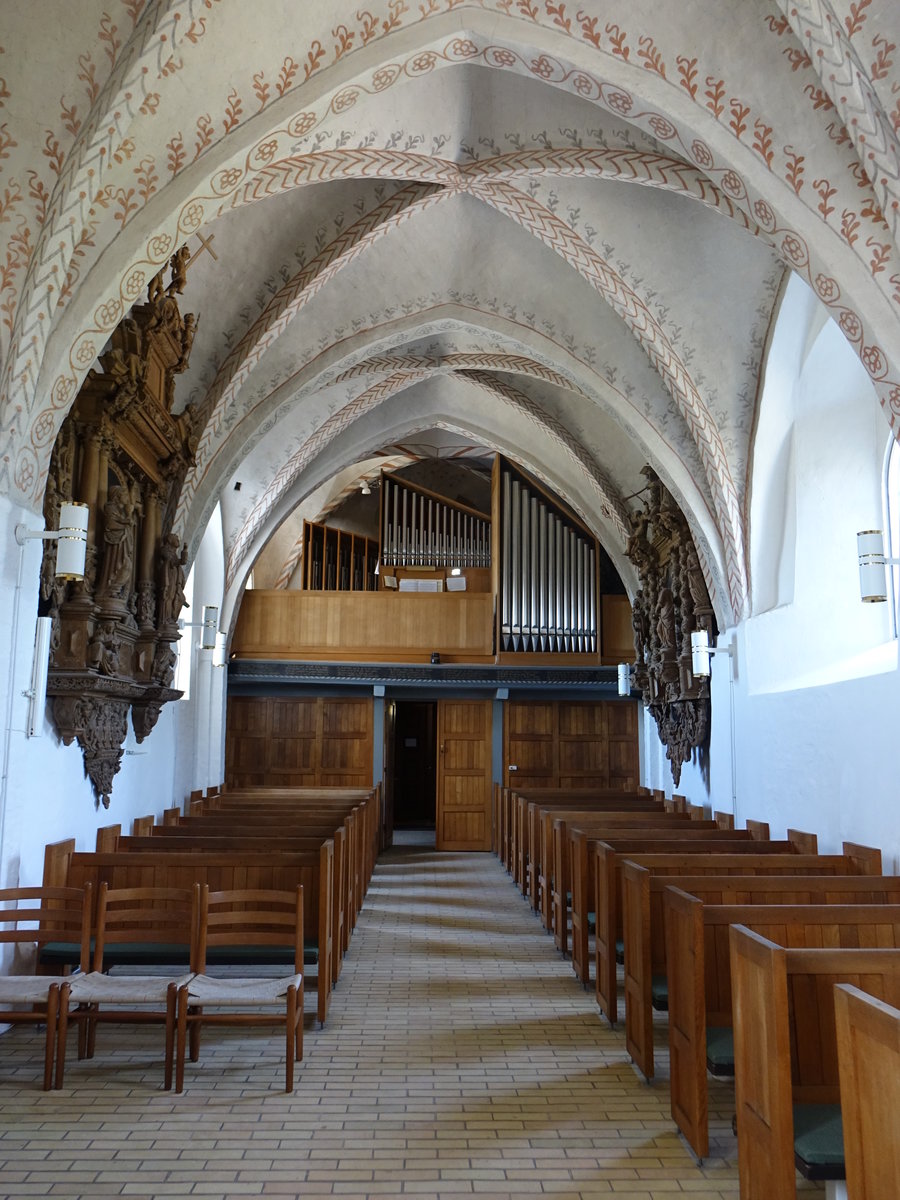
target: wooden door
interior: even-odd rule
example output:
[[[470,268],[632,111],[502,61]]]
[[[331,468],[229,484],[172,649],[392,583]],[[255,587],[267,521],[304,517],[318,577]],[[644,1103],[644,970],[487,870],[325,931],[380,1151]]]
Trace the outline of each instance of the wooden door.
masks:
[[[492,706],[491,701],[438,701],[438,768],[436,834],[436,849],[441,850],[483,851],[490,849]]]

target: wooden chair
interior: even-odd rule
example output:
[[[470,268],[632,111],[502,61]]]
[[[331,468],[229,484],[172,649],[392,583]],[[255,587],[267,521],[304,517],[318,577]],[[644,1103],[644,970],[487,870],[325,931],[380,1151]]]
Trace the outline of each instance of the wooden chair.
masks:
[[[71,1018],[79,1024],[78,1059],[94,1056],[96,1027],[99,1022],[162,1023],[166,1026],[164,1087],[171,1088],[177,990],[194,971],[199,913],[199,885],[186,889],[157,887],[110,889],[105,882],[99,886],[93,970],[61,983],[57,1046],[56,1088],[63,1086],[68,1023]],[[176,974],[104,974],[104,962],[107,950],[114,947],[117,962],[124,967],[180,967]],[[153,945],[152,962],[147,957],[147,945]]]
[[[250,889],[210,892],[207,887],[202,888],[198,934],[198,973],[179,988],[177,999],[177,1036],[174,1090],[182,1092],[188,1029],[197,1034],[191,1045],[192,1061],[198,1056],[200,1028],[209,1024],[244,1026],[267,1024],[283,1025],[285,1032],[285,1091],[293,1092],[294,1063],[303,1059],[303,889],[299,885],[294,892]],[[274,978],[253,970],[254,964],[271,964],[276,950],[281,950],[290,975]],[[214,962],[241,967],[240,976],[211,976],[205,972]]]
[[[835,1011],[845,1163],[848,1194],[856,1200],[894,1200],[900,1181],[900,1140],[897,1123],[900,1106],[900,1011],[849,984],[835,986]]]
[[[38,947],[45,940],[79,945],[82,970],[89,966],[92,894],[89,886],[83,889],[59,887],[37,887],[0,890],[0,943],[14,944],[27,949],[37,958]],[[53,1082],[53,1067],[57,1036],[60,989],[67,980],[65,976],[24,974],[0,977],[0,1023],[46,1023],[43,1089],[49,1091]]]

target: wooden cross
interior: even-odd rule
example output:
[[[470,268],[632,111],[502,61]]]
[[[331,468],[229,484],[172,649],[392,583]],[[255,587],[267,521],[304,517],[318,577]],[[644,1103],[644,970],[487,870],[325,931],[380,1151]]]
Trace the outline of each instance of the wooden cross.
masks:
[[[186,264],[188,268],[198,256],[204,251],[208,251],[212,258],[217,261],[218,257],[212,248],[211,244],[214,239],[214,235],[210,234],[207,240],[203,235],[201,231],[196,235],[201,244],[198,250],[195,251]]]

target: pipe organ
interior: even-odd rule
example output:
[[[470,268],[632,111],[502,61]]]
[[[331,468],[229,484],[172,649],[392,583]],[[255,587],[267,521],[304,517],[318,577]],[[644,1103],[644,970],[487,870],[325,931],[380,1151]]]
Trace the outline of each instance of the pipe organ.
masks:
[[[489,516],[474,509],[444,499],[384,473],[381,490],[381,563],[388,567],[472,568],[489,567],[491,562],[491,522]]]
[[[595,540],[543,492],[504,462],[500,468],[500,509],[499,650],[517,652],[566,653],[596,653],[598,646],[597,596],[597,549]]]

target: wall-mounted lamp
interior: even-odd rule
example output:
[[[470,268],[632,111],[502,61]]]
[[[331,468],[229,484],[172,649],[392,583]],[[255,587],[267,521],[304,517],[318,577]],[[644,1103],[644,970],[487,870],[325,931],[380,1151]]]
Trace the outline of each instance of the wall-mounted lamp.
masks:
[[[367,480],[363,480],[360,485],[361,496],[368,496],[372,494],[371,489]]]
[[[860,593],[862,601],[866,603],[887,602],[887,579],[886,566],[900,564],[900,559],[885,557],[883,534],[881,530],[866,530],[858,532],[857,537],[860,584]]]
[[[705,628],[691,632],[692,674],[699,678],[709,677],[711,673],[710,664],[710,657],[714,654],[725,654],[732,660],[734,653],[733,643],[720,647],[710,647],[708,632]]]
[[[22,547],[28,539],[58,540],[56,563],[56,578],[74,581],[83,579],[85,566],[89,509],[85,504],[69,502],[60,505],[59,530],[31,530],[23,524],[17,524],[15,531],[16,542]]]
[[[189,622],[179,619],[178,624],[178,629],[193,628],[201,628],[203,632],[201,636],[200,648],[204,650],[215,650],[219,611],[217,606],[203,606],[203,621],[195,622]]]
[[[618,672],[618,696],[629,696],[631,693],[631,668],[629,663],[619,663],[617,668]]]

